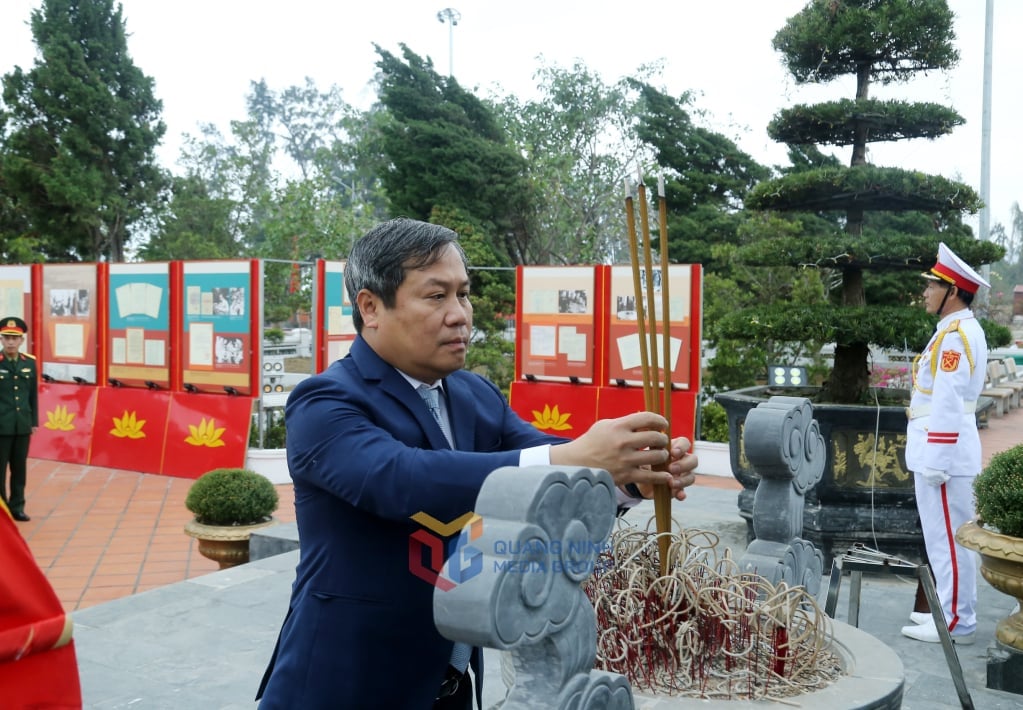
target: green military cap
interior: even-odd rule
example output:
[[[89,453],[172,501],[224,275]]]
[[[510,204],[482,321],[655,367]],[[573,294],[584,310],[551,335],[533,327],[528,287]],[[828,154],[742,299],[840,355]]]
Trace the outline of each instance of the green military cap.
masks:
[[[23,336],[27,333],[28,327],[25,321],[18,317],[10,316],[0,320],[0,335]]]

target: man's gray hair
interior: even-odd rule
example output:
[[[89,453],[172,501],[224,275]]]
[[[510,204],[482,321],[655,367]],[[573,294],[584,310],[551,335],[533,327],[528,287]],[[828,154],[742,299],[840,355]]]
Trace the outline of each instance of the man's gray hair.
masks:
[[[352,307],[353,323],[357,332],[361,333],[363,322],[356,300],[357,294],[364,288],[380,298],[385,307],[393,308],[396,302],[396,294],[408,271],[427,267],[439,260],[446,246],[451,245],[457,250],[467,270],[468,264],[465,254],[458,242],[458,234],[447,227],[407,218],[397,218],[377,225],[355,242],[349,254],[344,271],[344,281]]]

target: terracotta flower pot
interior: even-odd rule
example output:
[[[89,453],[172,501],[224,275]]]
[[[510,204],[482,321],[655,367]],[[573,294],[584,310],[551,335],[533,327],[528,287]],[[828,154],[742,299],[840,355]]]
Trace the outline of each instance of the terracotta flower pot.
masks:
[[[220,570],[249,562],[249,539],[253,531],[276,524],[276,518],[265,522],[251,525],[225,526],[217,526],[201,524],[193,520],[186,523],[184,530],[186,534],[197,539],[200,554],[219,563]]]
[[[957,531],[955,537],[959,543],[978,552],[981,557],[981,573],[984,579],[996,589],[1005,594],[1015,597],[1023,608],[1023,539],[1000,534],[984,528],[981,521],[971,521],[961,526]],[[1023,609],[998,622],[996,626],[996,637],[998,641],[1012,648],[1023,651]]]

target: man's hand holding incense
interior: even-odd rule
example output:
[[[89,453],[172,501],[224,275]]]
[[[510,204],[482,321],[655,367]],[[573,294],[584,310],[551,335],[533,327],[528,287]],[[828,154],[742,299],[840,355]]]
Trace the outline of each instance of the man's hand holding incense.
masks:
[[[695,455],[687,453],[691,443],[684,437],[679,437],[670,443],[665,432],[669,424],[661,415],[651,412],[638,412],[614,419],[599,420],[584,434],[573,441],[551,447],[550,460],[552,465],[575,465],[608,470],[619,488],[634,482],[645,497],[651,497],[656,484],[667,485],[675,499],[684,500],[686,496],[684,489],[695,482],[695,469],[698,462]]]

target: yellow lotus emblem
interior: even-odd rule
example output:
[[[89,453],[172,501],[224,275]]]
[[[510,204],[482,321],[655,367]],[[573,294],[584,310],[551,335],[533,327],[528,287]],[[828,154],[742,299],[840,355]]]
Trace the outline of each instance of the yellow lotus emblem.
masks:
[[[75,429],[72,422],[76,415],[75,413],[68,413],[66,405],[57,405],[54,410],[47,412],[47,421],[43,426],[48,429],[60,431],[71,431]]]
[[[559,431],[568,430],[574,428],[566,421],[571,417],[571,413],[561,414],[557,405],[552,408],[548,405],[545,405],[543,413],[533,409],[534,420],[531,424],[536,428],[542,430],[552,430]]]
[[[110,430],[110,434],[119,438],[129,438],[134,439],[145,438],[146,434],[142,430],[147,420],[137,420],[135,410],[129,414],[126,410],[121,418],[113,418],[114,429]]]
[[[216,427],[215,419],[209,419],[203,418],[197,428],[195,425],[189,425],[190,435],[185,440],[186,443],[195,446],[205,446],[213,448],[225,446],[221,438],[226,429],[225,427]]]

